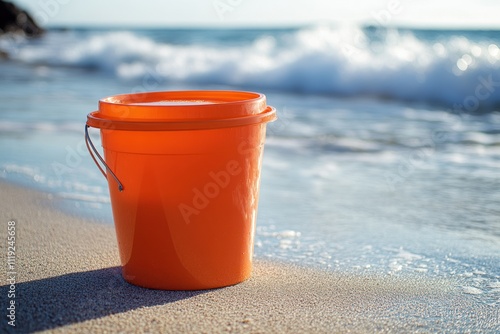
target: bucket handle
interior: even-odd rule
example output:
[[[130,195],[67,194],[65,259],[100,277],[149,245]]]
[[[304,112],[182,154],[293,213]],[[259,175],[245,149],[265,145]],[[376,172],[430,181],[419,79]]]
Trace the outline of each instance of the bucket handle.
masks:
[[[107,175],[110,174],[115,180],[117,182],[119,191],[122,192],[124,189],[123,185],[118,178],[114,173],[109,167],[99,153],[92,142],[91,138],[90,138],[88,129],[90,126],[86,124],[85,125],[85,133],[86,145],[89,152],[95,163],[99,169],[106,179],[107,179]],[[107,172],[107,174],[98,162],[95,157],[96,155],[100,162],[104,165]]]

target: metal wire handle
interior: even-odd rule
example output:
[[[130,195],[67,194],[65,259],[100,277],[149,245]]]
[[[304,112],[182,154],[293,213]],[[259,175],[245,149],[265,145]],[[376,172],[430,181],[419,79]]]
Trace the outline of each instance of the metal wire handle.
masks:
[[[86,145],[89,152],[94,161],[99,169],[106,179],[109,173],[115,180],[117,182],[119,191],[122,192],[124,189],[123,185],[118,178],[106,163],[97,150],[91,140],[88,129],[90,126],[86,124],[85,127],[85,131]],[[98,162],[95,157],[95,155],[97,156],[100,162],[104,165],[107,172],[107,174]]]

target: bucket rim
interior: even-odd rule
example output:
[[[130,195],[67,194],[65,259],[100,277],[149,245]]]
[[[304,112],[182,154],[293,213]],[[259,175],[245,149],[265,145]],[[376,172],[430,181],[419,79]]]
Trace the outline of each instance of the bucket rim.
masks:
[[[149,102],[161,102],[159,101],[152,100],[148,101],[143,99],[160,95],[170,95],[172,100],[176,100],[183,101],[192,99],[194,101],[204,100],[203,96],[212,95],[212,99],[219,99],[214,103],[200,104],[172,105],[168,105],[169,108],[191,108],[194,106],[202,108],[214,104],[233,105],[249,103],[266,99],[265,95],[261,93],[249,91],[225,90],[174,90],[170,91],[156,91],[136,93],[129,93],[112,95],[99,99],[99,104],[118,106],[132,106],[132,105],[149,108],[159,107],[158,105],[152,104],[146,104]],[[236,95],[248,95],[248,98],[237,98]],[[224,97],[228,97],[233,95],[234,99],[227,100],[221,99]],[[130,103],[122,102],[126,99],[130,99]],[[176,97],[176,95],[181,95],[185,97]],[[117,99],[116,101],[111,101],[111,99]],[[205,97],[206,100],[210,99],[209,97]],[[117,100],[122,99],[121,102]]]
[[[229,118],[261,113],[266,107],[266,96],[258,92],[222,90],[186,90],[184,91],[160,91],[112,95],[99,100],[99,112],[108,117],[120,117],[126,119],[139,119],[144,118],[160,120],[176,119],[180,120],[185,118],[198,119]]]
[[[152,121],[149,119],[141,119],[123,120],[123,118],[102,117],[101,113],[97,111],[92,112],[87,115],[87,120],[86,124],[91,127],[102,129],[114,130],[137,131],[171,131],[194,130],[214,129],[235,127],[255,124],[272,122],[277,119],[275,107],[267,106],[263,112],[257,114],[239,117],[212,119],[159,120]]]

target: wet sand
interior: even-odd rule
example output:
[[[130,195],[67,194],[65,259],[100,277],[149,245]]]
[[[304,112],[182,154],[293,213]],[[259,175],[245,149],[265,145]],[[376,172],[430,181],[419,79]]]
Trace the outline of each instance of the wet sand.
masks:
[[[494,333],[500,330],[499,310],[475,301],[474,297],[463,293],[463,289],[451,278],[446,280],[395,277],[387,275],[372,276],[334,272],[279,263],[256,260],[252,278],[236,286],[206,291],[158,291],[131,286],[121,278],[117,246],[113,226],[68,215],[55,209],[53,196],[0,182],[1,251],[3,260],[7,258],[8,221],[15,221],[15,259],[10,261],[15,270],[15,298],[8,297],[11,286],[7,282],[12,275],[4,273],[0,291],[2,300],[0,332],[25,332],[44,331],[69,333],[94,332],[126,332],[217,333],[225,332],[244,333],[316,333],[349,332],[353,333],[450,332],[469,332]],[[15,300],[15,328],[8,324],[7,309],[11,300]]]

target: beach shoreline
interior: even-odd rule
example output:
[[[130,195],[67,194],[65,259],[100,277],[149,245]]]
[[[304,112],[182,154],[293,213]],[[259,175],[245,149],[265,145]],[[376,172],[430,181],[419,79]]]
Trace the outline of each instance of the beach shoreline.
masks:
[[[126,283],[121,277],[116,239],[113,226],[68,215],[53,208],[54,199],[51,195],[24,188],[1,181],[0,185],[1,231],[1,249],[5,259],[8,251],[9,226],[15,226],[15,253],[12,259],[15,296],[8,297],[12,287],[8,271],[0,287],[3,303],[0,330],[4,332],[173,332],[204,332],[208,333],[235,332],[263,333],[268,332],[320,333],[324,332],[383,333],[401,332],[468,331],[495,332],[499,327],[499,314],[496,308],[477,303],[459,288],[452,279],[423,279],[341,273],[255,259],[252,278],[240,284],[225,288],[201,291],[162,291],[140,288]],[[15,328],[8,323],[7,309],[13,299],[15,303]]]

